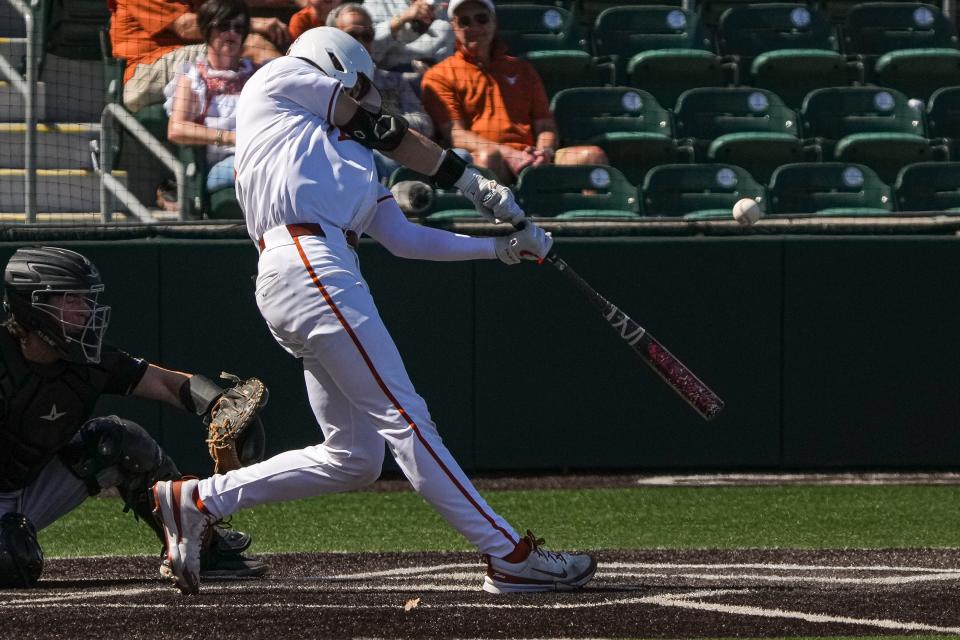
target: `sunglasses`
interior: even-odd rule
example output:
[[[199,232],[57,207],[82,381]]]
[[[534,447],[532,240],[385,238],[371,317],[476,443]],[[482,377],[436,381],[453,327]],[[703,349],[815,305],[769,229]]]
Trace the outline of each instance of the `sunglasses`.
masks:
[[[248,32],[248,24],[246,20],[238,18],[218,22],[213,25],[213,28],[223,33],[230,31],[241,34]]]
[[[455,18],[457,25],[461,28],[470,28],[474,22],[481,26],[486,25],[491,21],[491,17],[489,13],[478,13],[471,16],[456,16]]]
[[[345,31],[356,40],[368,43],[373,42],[375,33],[374,29],[368,27],[364,28]]]

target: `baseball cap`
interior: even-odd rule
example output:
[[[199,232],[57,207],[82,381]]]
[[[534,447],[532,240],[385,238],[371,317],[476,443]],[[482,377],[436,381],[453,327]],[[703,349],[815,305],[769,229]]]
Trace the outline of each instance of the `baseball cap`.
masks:
[[[466,2],[477,2],[485,6],[492,15],[496,13],[494,4],[492,0],[450,0],[448,7],[448,15],[451,19],[455,15],[455,11],[463,4]]]

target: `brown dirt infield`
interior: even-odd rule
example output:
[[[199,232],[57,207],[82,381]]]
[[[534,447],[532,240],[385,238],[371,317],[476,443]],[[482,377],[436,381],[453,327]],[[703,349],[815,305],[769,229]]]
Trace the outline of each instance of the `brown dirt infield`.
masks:
[[[335,637],[493,638],[686,637],[815,635],[960,634],[960,550],[692,550],[600,551],[597,578],[580,592],[495,597],[480,591],[483,568],[475,554],[453,553],[331,554],[283,554],[266,556],[273,570],[266,579],[204,582],[199,596],[182,596],[158,577],[155,557],[51,559],[40,583],[32,590],[0,591],[0,638],[32,639],[37,638],[225,638],[245,640]],[[406,612],[404,604],[419,597],[418,605]]]

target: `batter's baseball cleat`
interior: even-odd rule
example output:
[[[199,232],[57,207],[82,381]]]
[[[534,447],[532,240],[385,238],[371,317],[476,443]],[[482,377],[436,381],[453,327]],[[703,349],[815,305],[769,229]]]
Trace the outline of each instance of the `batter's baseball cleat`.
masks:
[[[216,520],[203,510],[197,493],[198,479],[184,479],[172,481],[161,481],[152,486],[152,491],[155,505],[154,514],[159,523],[163,526],[168,559],[174,585],[184,594],[194,594],[199,592],[200,572],[200,554],[205,530]]]
[[[200,579],[260,578],[269,572],[269,567],[266,563],[241,555],[252,543],[251,537],[245,533],[225,528],[218,522],[208,528],[209,542],[205,543],[201,552],[200,569]],[[165,548],[161,552],[160,576],[166,579],[173,579],[173,574],[167,552]]]
[[[519,562],[509,562],[504,559],[486,556],[487,570],[483,586],[484,591],[496,594],[524,592],[569,591],[578,589],[591,580],[596,570],[596,560],[588,554],[576,554],[547,551],[540,546],[545,542],[537,538],[528,530],[520,544],[528,547],[528,556]]]

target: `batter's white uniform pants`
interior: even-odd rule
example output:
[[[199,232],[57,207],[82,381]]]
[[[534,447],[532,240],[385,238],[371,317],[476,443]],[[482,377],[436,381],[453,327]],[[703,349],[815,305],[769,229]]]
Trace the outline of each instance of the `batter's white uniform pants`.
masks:
[[[325,227],[326,236],[294,236],[283,226],[267,231],[259,261],[256,294],[258,306],[276,340],[291,354],[302,359],[309,402],[326,439],[322,444],[282,453],[263,462],[200,481],[199,495],[209,512],[222,518],[240,509],[267,502],[293,500],[322,494],[348,491],[366,486],[380,477],[385,442],[412,486],[455,528],[482,552],[500,558],[513,551],[519,538],[515,530],[486,504],[445,447],[422,399],[415,391],[397,349],[379,315],[367,285],[360,274],[357,256],[339,229]]]

